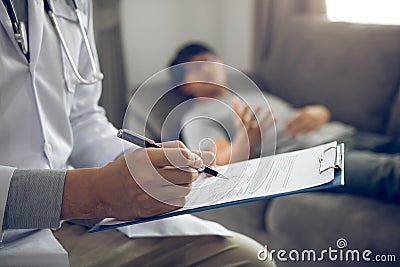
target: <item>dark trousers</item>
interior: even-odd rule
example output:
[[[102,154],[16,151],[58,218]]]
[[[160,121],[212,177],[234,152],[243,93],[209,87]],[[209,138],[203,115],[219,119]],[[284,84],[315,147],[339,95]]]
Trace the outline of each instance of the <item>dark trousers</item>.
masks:
[[[400,201],[400,138],[376,134],[361,132],[342,138],[337,141],[345,143],[345,186],[337,190],[337,191],[366,196],[388,201]]]

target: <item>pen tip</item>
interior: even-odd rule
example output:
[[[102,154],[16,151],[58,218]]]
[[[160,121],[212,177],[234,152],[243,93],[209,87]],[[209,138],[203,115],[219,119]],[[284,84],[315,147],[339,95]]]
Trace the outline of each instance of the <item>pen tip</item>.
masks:
[[[220,173],[216,176],[223,179],[229,180],[229,178],[225,176]]]

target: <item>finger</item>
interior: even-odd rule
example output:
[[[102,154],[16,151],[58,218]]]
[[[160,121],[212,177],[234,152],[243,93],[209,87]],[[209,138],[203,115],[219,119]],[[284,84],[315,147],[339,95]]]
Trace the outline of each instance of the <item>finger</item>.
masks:
[[[234,119],[235,126],[237,127],[239,126],[242,119],[241,116],[241,108],[239,102],[239,100],[236,96],[232,101],[232,105],[234,113],[235,114],[233,114],[235,118]]]
[[[252,115],[248,114],[249,113],[249,109],[250,109],[249,105],[245,104],[244,104],[242,112],[243,116],[242,114],[242,121],[247,125],[249,122],[251,118],[251,116]]]
[[[260,121],[258,120],[260,116],[259,116],[262,110],[262,106],[260,105],[258,105],[255,109],[254,111],[251,111],[251,115],[250,119],[251,127],[255,128],[259,127],[259,125]]]
[[[239,117],[243,120],[243,118],[246,114],[247,110],[246,112],[246,107],[247,107],[249,106],[245,103],[241,104],[238,104],[238,111],[237,113]]]
[[[178,140],[174,140],[176,141],[167,141],[162,143],[164,149],[165,148],[180,148],[189,150],[189,148],[182,142]],[[194,153],[196,160],[198,161],[201,159],[195,156],[199,156],[202,157],[196,153]]]
[[[154,166],[161,167],[171,166],[178,167],[188,167],[186,166],[197,168],[201,167],[203,164],[203,160],[199,156],[187,149],[183,148],[161,148],[163,149],[155,148],[147,148],[146,150],[149,158],[151,162]]]
[[[240,110],[239,106],[235,107],[234,106],[234,111],[232,115],[234,123],[235,128],[239,128],[242,124],[242,119],[240,115]]]
[[[181,148],[188,149],[184,143],[178,140],[173,140],[175,141],[168,141],[160,143],[157,143],[164,148]]]
[[[263,115],[261,119],[260,126],[262,132],[264,132],[269,129],[276,123],[277,119],[275,118],[271,109],[267,109],[265,113]]]
[[[258,118],[262,110],[262,106],[260,105],[258,105],[254,110],[250,110],[250,116],[251,114],[250,119],[252,121],[257,121],[257,116]]]
[[[272,127],[276,121],[274,117],[272,116],[271,112],[267,112],[263,117],[261,122],[261,126],[260,127],[262,132],[264,132]]]
[[[232,100],[232,105],[233,109],[237,115],[239,112],[239,99],[236,97],[235,96]]]
[[[216,156],[214,152],[210,151],[206,151],[202,150],[203,151],[196,150],[191,151],[196,154],[202,158],[203,159],[203,163],[208,166],[215,165],[216,160]]]
[[[192,151],[195,153],[201,156],[205,165],[210,166],[215,166],[216,164],[216,155],[214,152],[210,151]],[[204,174],[208,177],[213,177],[212,175],[205,173]]]
[[[275,119],[273,116],[272,112],[268,109],[265,113],[261,118],[261,122],[272,121],[276,120]]]
[[[196,169],[190,168],[183,168],[179,169],[175,168],[167,168],[169,167],[165,168],[157,169],[157,171],[162,178],[158,183],[162,185],[172,185],[170,184],[182,185],[189,184],[196,180],[199,175],[199,173]]]
[[[193,152],[200,156],[203,160],[203,163],[208,166],[215,166],[217,163],[217,159],[215,153],[211,151],[207,151],[203,150],[199,151],[200,150],[194,150]],[[208,177],[214,177],[210,174],[206,173],[202,172]],[[195,177],[198,178],[199,176]]]

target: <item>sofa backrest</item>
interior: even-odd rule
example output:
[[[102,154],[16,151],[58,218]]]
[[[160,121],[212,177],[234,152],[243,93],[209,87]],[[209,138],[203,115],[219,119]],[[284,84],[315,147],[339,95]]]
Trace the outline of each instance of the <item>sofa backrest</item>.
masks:
[[[170,81],[163,81],[157,80],[154,82],[148,82],[141,85],[131,96],[125,116],[124,121],[124,127],[158,142],[163,141],[175,140],[179,139],[180,122],[184,112],[182,109],[187,107],[176,108],[177,106],[189,98],[187,97],[176,88],[170,89]],[[168,123],[165,124],[167,117],[169,117]]]
[[[323,103],[331,110],[333,119],[353,125],[359,129],[382,133],[390,132],[399,134],[400,106],[399,84],[400,80],[400,26],[385,26],[332,22],[322,18],[298,16],[290,19],[280,31],[268,56],[265,60],[261,69],[257,70],[270,92],[281,97],[297,107],[309,104]]]

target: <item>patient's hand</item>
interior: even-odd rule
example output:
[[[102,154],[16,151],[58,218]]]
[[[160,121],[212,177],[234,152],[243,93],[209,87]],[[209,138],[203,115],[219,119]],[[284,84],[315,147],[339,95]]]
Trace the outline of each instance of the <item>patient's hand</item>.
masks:
[[[317,129],[326,123],[330,120],[330,112],[325,106],[321,105],[311,105],[305,107],[301,109],[290,119],[286,123],[286,130],[289,135],[294,136],[301,134],[307,134]]]
[[[209,150],[215,153],[216,158],[216,162],[218,165],[222,165],[245,160],[249,159],[252,155],[255,148],[261,140],[261,134],[271,128],[274,123],[274,119],[269,110],[264,111],[264,114],[260,116],[263,111],[262,105],[258,107],[253,111],[251,111],[249,106],[245,104],[240,104],[238,99],[234,99],[232,103],[235,112],[234,119],[237,132],[234,139],[231,142],[225,137],[214,140],[214,145],[210,146]]]
[[[274,121],[273,117],[269,109],[263,111],[263,107],[260,105],[256,107],[253,112],[247,104],[240,104],[238,99],[234,99],[232,102],[234,111],[235,111],[236,115],[234,119],[237,132],[235,137],[232,143],[232,161],[239,161],[248,159],[252,155],[254,150],[256,146],[260,143],[262,134],[269,129],[273,125]],[[261,115],[262,111],[265,113]]]

